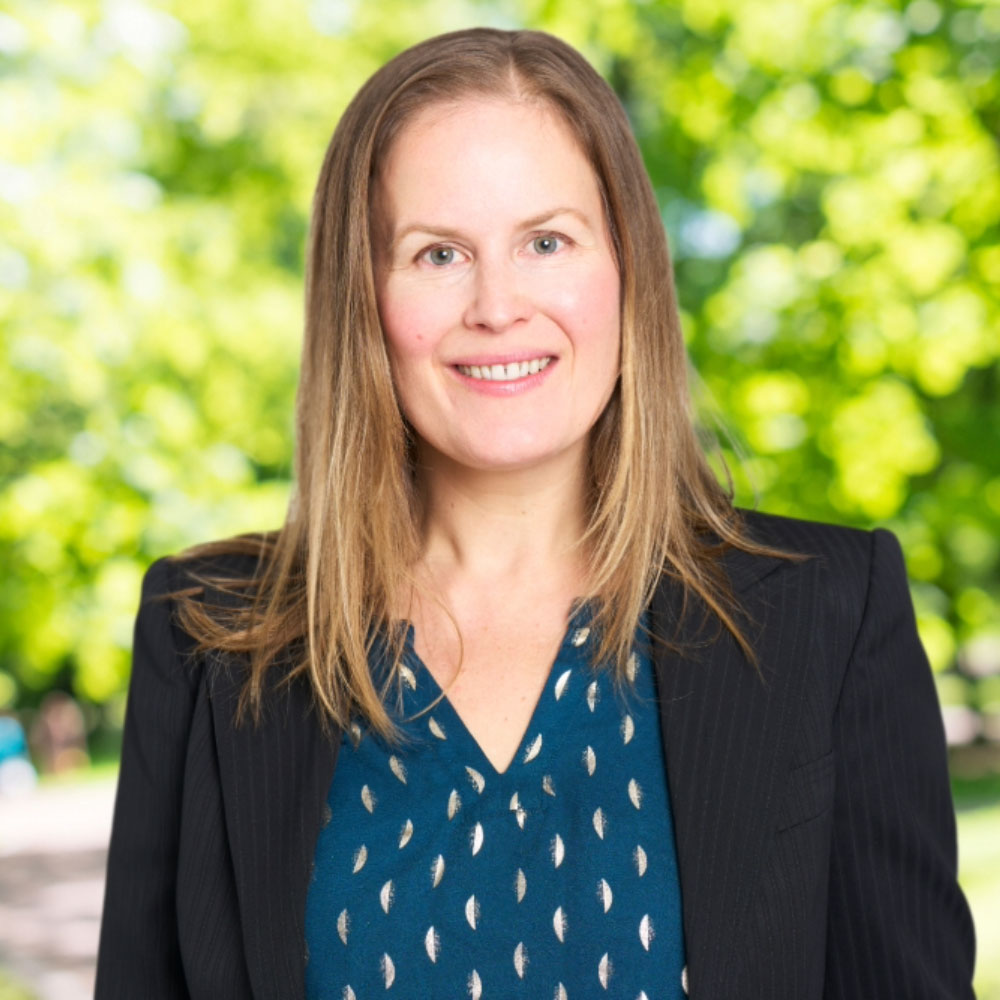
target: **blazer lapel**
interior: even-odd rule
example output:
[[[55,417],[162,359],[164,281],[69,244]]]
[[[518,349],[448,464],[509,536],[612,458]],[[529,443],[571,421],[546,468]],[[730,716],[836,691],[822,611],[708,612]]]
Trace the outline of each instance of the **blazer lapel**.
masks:
[[[244,672],[220,666],[211,683],[212,707],[229,842],[233,860],[247,964],[254,1000],[293,1000],[304,997],[305,938],[304,907],[316,841],[339,746],[339,733],[327,738],[320,726],[305,682],[300,678],[279,692],[270,691],[259,726],[249,722],[235,728],[233,721]]]
[[[775,822],[776,793],[790,735],[789,670],[777,670],[761,651],[760,674],[748,663],[731,637],[704,619],[700,603],[692,600],[684,617],[681,585],[664,577],[652,603],[654,635],[679,644],[676,654],[659,641],[653,651],[659,693],[661,729],[678,854],[690,996],[703,1000],[732,996],[741,936],[762,853]],[[779,560],[732,552],[725,561],[729,579],[742,604],[754,616],[765,603],[754,599],[762,578],[784,564]],[[764,626],[759,620],[750,637]]]

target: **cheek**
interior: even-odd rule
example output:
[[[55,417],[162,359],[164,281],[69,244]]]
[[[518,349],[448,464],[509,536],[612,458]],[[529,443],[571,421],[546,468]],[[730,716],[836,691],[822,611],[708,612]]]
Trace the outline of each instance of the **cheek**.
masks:
[[[565,328],[570,332],[573,339],[594,352],[594,357],[611,358],[614,365],[617,360],[620,336],[620,302],[619,279],[616,268],[602,268],[593,270],[571,285],[564,287],[554,307],[563,318]]]
[[[582,387],[586,386],[579,399],[580,404],[586,407],[588,416],[595,418],[605,407],[613,391],[619,374],[621,330],[620,315],[620,282],[616,268],[603,268],[590,275],[590,280],[580,287],[574,306],[574,352]]]
[[[587,299],[586,307],[591,314],[599,318],[602,325],[612,324],[618,326],[620,318],[620,279],[617,269],[610,265],[603,268],[587,283],[586,292]]]
[[[391,283],[378,294],[378,309],[390,359],[396,369],[408,362],[421,360],[434,352],[447,323],[447,311],[441,298],[403,288],[393,287]]]

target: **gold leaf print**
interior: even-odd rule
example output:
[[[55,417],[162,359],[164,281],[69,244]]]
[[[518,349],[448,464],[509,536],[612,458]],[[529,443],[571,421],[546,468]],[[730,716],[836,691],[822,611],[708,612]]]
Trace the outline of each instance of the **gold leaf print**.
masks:
[[[586,697],[587,704],[590,711],[594,712],[597,704],[600,699],[600,693],[597,681],[593,681],[587,688]]]
[[[685,994],[688,994],[689,991],[688,974],[687,966],[685,965],[682,970],[681,979],[682,988]]]
[[[350,730],[352,743],[355,748],[355,750],[360,743],[362,738],[362,731],[360,725],[356,722],[352,722],[350,725]]]
[[[515,890],[517,902],[520,903],[524,898],[526,891],[526,878],[523,870],[519,868],[517,871],[515,879]]]
[[[390,956],[386,952],[382,957],[380,964],[385,984],[385,988],[388,989],[392,986],[395,979],[395,966]]]
[[[639,993],[636,1000],[648,1000],[648,997],[644,990]]]
[[[353,857],[353,867],[352,872],[355,874],[361,871],[367,860],[368,854],[366,846],[363,843],[356,851]]]
[[[364,806],[369,813],[372,814],[377,800],[367,784],[364,784],[361,790],[361,799]]]
[[[634,738],[635,726],[633,718],[627,713],[623,719],[621,727],[621,734],[623,739],[623,743],[626,745]]]
[[[568,994],[562,983],[560,981],[555,990],[553,1000],[568,1000]]]
[[[394,755],[390,755],[389,760],[389,765],[390,769],[397,779],[405,785],[407,782],[407,774],[404,764]]]
[[[560,700],[564,693],[573,670],[567,669],[557,680],[554,691],[556,701]]]
[[[471,895],[466,902],[465,907],[465,916],[469,925],[473,930],[477,930],[477,925],[480,915],[480,906],[474,895]]]
[[[429,717],[428,726],[432,734],[437,738],[444,741],[447,738],[443,729],[437,721],[433,717]]]
[[[603,989],[607,990],[609,982],[613,974],[613,965],[607,952],[602,957],[599,963],[598,972],[599,980]]]
[[[598,885],[597,895],[601,902],[605,913],[607,913],[611,907],[613,899],[612,891],[606,880],[602,878]]]
[[[387,914],[394,900],[394,886],[392,880],[387,880],[381,888],[379,896],[382,909]]]
[[[560,835],[556,834],[551,844],[551,855],[555,869],[559,867],[564,859],[565,851],[564,845]]]
[[[435,859],[431,867],[432,887],[437,887],[441,881],[445,870],[445,861],[442,855],[439,854]]]
[[[628,786],[628,795],[630,800],[636,809],[640,809],[643,795],[641,788],[635,779],[630,779]]]
[[[462,804],[460,796],[456,789],[452,789],[448,798],[447,811],[447,815],[449,820],[453,819],[460,809]]]
[[[350,920],[348,911],[346,908],[342,910],[337,919],[337,932],[343,944],[347,946],[350,929]]]
[[[593,824],[595,831],[603,841],[607,827],[607,819],[602,809],[598,806],[593,815]]]
[[[430,926],[425,936],[424,944],[426,952],[432,963],[436,963],[438,957],[440,953],[440,938],[434,927]]]
[[[652,940],[655,936],[653,927],[649,915],[645,914],[640,922],[639,929],[639,935],[643,948],[648,951]]]
[[[404,848],[411,840],[413,833],[413,825],[411,820],[407,819],[401,831],[399,839],[399,849]]]
[[[528,962],[527,952],[523,942],[519,942],[515,949],[513,959],[515,970],[519,978],[523,978]]]
[[[592,747],[588,745],[583,755],[583,761],[589,776],[594,774],[596,767],[596,754]]]
[[[411,690],[415,691],[417,688],[417,680],[412,670],[406,665],[404,664],[399,667],[401,676],[404,682]]]
[[[573,635],[571,641],[574,646],[577,647],[581,646],[587,639],[590,633],[589,627],[583,627],[576,630]]]
[[[356,995],[350,985],[347,985],[344,990],[342,996],[342,1000],[356,1000]]]
[[[641,877],[646,873],[648,861],[646,853],[641,845],[637,845],[633,853],[633,858],[639,877]]]
[[[556,795],[551,776],[549,775],[545,775],[542,780],[542,788],[545,793],[553,797]]]
[[[475,825],[470,837],[471,843],[471,852],[473,856],[478,854],[483,844],[484,836],[482,824],[478,822]]]
[[[472,970],[467,982],[467,989],[471,1000],[481,1000],[482,994],[482,982],[476,970]]]
[[[543,741],[542,734],[539,733],[528,747],[523,758],[523,762],[527,763],[535,759],[540,751]]]
[[[466,766],[465,769],[470,781],[473,785],[476,791],[480,794],[483,792],[485,785],[485,779],[481,773],[470,766]]]
[[[566,916],[561,906],[556,909],[553,918],[553,929],[558,940],[563,943],[567,927],[567,923]]]
[[[630,655],[626,667],[626,674],[629,681],[634,683],[637,675],[638,663],[638,659],[634,650]]]

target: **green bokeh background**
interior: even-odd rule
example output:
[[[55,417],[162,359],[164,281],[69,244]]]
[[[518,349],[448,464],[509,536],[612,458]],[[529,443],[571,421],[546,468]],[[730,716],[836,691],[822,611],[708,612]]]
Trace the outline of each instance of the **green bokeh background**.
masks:
[[[909,3],[812,0],[516,0],[495,3],[452,0],[175,0],[171,2],[3,0],[0,11],[0,707],[28,714],[50,688],[69,690],[83,703],[97,743],[120,725],[139,579],[151,559],[197,541],[280,524],[289,490],[292,405],[302,319],[303,249],[313,184],[338,114],[367,75],[403,47],[440,31],[477,24],[548,29],[581,49],[616,88],[630,114],[658,195],[673,250],[700,411],[734,473],[738,499],[770,511],[896,531],[905,549],[921,634],[936,672],[951,737],[985,752],[1000,735],[1000,153],[1000,4],[995,0],[913,0]]]

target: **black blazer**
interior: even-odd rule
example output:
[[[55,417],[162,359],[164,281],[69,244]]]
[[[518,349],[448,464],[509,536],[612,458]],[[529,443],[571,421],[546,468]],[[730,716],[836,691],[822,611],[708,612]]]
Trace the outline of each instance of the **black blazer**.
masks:
[[[813,557],[801,563],[729,552],[723,565],[748,617],[759,660],[758,673],[692,601],[683,613],[679,588],[665,577],[651,606],[654,630],[685,643],[684,656],[658,647],[654,660],[681,882],[690,996],[695,1000],[937,1000],[972,997],[973,927],[956,879],[956,843],[941,721],[931,675],[917,636],[900,549],[893,536],[751,514],[747,523],[758,540]],[[330,815],[324,804],[336,761],[337,741],[324,738],[303,683],[270,697],[262,725],[233,728],[232,719],[241,680],[239,668],[211,656],[187,657],[192,642],[172,623],[169,603],[156,598],[184,584],[184,567],[161,560],[147,574],[138,620],[98,961],[97,1000],[266,1000],[303,998],[304,906],[317,834]]]

